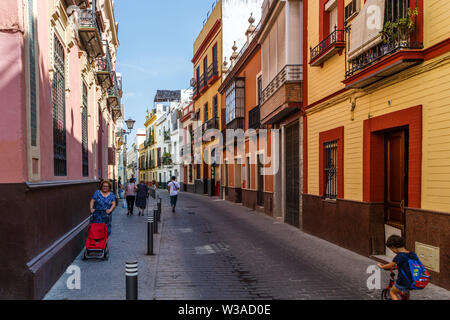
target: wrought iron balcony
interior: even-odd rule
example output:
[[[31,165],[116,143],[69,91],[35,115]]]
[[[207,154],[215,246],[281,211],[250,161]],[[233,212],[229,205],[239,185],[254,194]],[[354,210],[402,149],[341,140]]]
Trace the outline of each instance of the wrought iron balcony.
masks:
[[[113,81],[113,86],[107,89],[108,95],[107,101],[109,106],[112,108],[117,107],[119,104],[119,92],[117,82],[116,72],[113,71],[112,75]]]
[[[215,61],[208,67],[207,76],[207,84],[210,85],[216,81],[219,77],[218,69],[218,65],[217,61]]]
[[[201,95],[203,93],[207,90],[208,86],[208,74],[207,72],[203,74],[197,79],[194,79],[193,92],[193,98],[194,100],[198,99]]]
[[[149,135],[148,141],[149,145],[154,145],[156,142],[156,140],[153,135]]]
[[[420,53],[419,49],[423,49],[423,44],[418,42],[418,29],[416,25],[416,16],[408,14],[410,7],[410,0],[386,0],[385,7],[385,25],[380,35],[380,39],[376,45],[360,50],[355,53],[350,50],[350,42],[347,46],[346,55],[346,69],[344,82],[348,88],[362,88],[382,79],[392,75],[424,61],[424,57]],[[346,30],[347,38],[351,37],[352,29],[355,26],[349,26]],[[415,19],[412,23],[413,29],[407,29],[411,19]]]
[[[319,66],[325,61],[335,54],[336,52],[345,48],[345,30],[338,30],[335,25],[335,30],[332,32],[315,47],[310,49],[310,54],[311,58],[310,62],[311,66]]]
[[[97,58],[96,61],[96,69],[97,81],[99,85],[105,89],[111,88],[113,84],[112,69],[112,61],[108,43],[105,39],[104,44],[104,46],[106,54],[105,56]]]
[[[208,77],[207,72],[201,75],[199,81],[198,79],[199,85],[199,92],[202,93],[206,91],[208,87],[207,80],[208,82]]]
[[[260,107],[258,106],[249,111],[249,129],[257,129],[261,128],[260,115]]]
[[[97,16],[93,9],[84,9],[80,11],[78,20],[79,32],[80,38],[85,50],[91,58],[95,58],[100,57],[104,55],[101,31],[98,24],[97,20]]]
[[[219,118],[216,116],[206,121],[203,125],[203,134],[206,130],[211,129],[219,129]]]
[[[170,136],[170,130],[166,130],[168,131],[164,131],[163,137],[164,135],[164,141],[170,141],[171,137]]]

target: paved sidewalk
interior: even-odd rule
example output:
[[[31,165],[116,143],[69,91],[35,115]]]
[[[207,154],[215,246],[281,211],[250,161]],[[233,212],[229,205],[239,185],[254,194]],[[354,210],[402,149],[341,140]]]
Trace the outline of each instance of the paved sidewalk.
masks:
[[[124,268],[126,260],[135,256],[139,262],[139,298],[151,300],[229,299],[234,300],[273,299],[360,299],[379,300],[381,290],[367,290],[367,267],[377,262],[302,232],[295,228],[237,204],[210,197],[187,193],[180,194],[176,213],[171,213],[167,191],[159,190],[163,200],[163,210],[160,234],[155,236],[155,256],[146,256],[146,217],[126,217],[126,209],[117,209],[113,218],[112,236],[110,240],[111,256],[109,261],[81,261],[81,254],[73,263],[81,267],[82,277],[81,290],[68,290],[66,284],[68,275],[64,274],[44,299],[125,299],[125,283]],[[412,299],[439,299],[450,300],[450,292],[430,284],[424,291],[412,293]],[[388,277],[388,272],[383,272],[381,286],[385,287]],[[151,199],[150,208],[155,203]]]
[[[82,260],[84,248],[72,264],[80,267],[81,273],[81,290],[69,290],[66,284],[69,274],[63,274],[54,286],[44,298],[46,300],[125,300],[125,262],[131,259],[137,259],[139,271],[138,277],[139,299],[153,300],[153,289],[156,265],[158,259],[158,255],[147,256],[147,216],[137,216],[138,210],[134,207],[134,216],[127,216],[127,209],[122,208],[122,200],[119,200],[120,206],[113,212],[112,221],[112,233],[108,241],[110,249],[110,257],[108,261],[96,260]],[[154,235],[154,253],[159,252],[161,229],[160,233]],[[151,213],[156,201],[150,197],[147,208]]]

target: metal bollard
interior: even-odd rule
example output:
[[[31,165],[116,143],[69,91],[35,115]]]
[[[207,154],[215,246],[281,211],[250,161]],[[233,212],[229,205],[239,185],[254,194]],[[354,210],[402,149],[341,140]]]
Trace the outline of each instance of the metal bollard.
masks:
[[[158,217],[157,221],[160,222],[161,220],[160,221],[162,210],[162,203],[161,198],[160,198],[157,204],[158,212]]]
[[[158,223],[157,218],[158,214],[158,210],[154,210],[153,212],[154,226],[154,233],[157,234],[158,234]]]
[[[126,300],[138,300],[138,263],[135,259],[134,261],[126,262]]]
[[[152,214],[148,214],[148,222],[147,233],[148,237],[147,242],[148,246],[147,255],[153,255],[153,236],[154,228],[153,224],[154,222],[154,218]]]

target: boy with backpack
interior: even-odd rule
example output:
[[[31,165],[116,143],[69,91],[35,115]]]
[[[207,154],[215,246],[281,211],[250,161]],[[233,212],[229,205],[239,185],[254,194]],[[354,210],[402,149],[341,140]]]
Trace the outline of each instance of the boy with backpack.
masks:
[[[396,235],[391,235],[386,242],[386,246],[396,254],[392,262],[384,265],[378,263],[378,267],[385,270],[390,270],[397,266],[398,270],[398,276],[396,282],[390,291],[390,293],[392,300],[400,300],[399,294],[407,290],[419,290],[424,288],[429,282],[430,278],[428,272],[417,256],[416,253],[408,251],[405,247],[405,243],[403,238]]]

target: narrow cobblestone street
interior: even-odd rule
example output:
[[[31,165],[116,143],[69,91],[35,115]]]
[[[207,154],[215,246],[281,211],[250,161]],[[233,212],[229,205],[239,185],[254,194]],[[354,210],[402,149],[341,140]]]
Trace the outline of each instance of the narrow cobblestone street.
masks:
[[[255,299],[379,299],[381,290],[367,290],[367,266],[377,264],[372,260],[302,232],[297,229],[239,205],[217,199],[189,193],[180,193],[177,213],[171,212],[166,191],[160,191],[163,202],[163,213],[158,235],[155,235],[155,256],[146,256],[146,217],[133,216],[127,218],[126,209],[117,208],[113,217],[112,235],[109,241],[111,258],[107,261],[82,261],[82,251],[73,264],[81,268],[81,290],[68,290],[66,284],[69,274],[64,274],[44,299],[125,299],[125,262],[135,257],[139,263],[139,299],[176,300],[200,299],[204,300],[219,299],[241,300]],[[450,292],[430,284],[425,291],[412,293],[412,299],[450,299]],[[382,274],[382,288],[387,282],[387,271]],[[155,201],[150,199],[149,210],[153,208]]]

